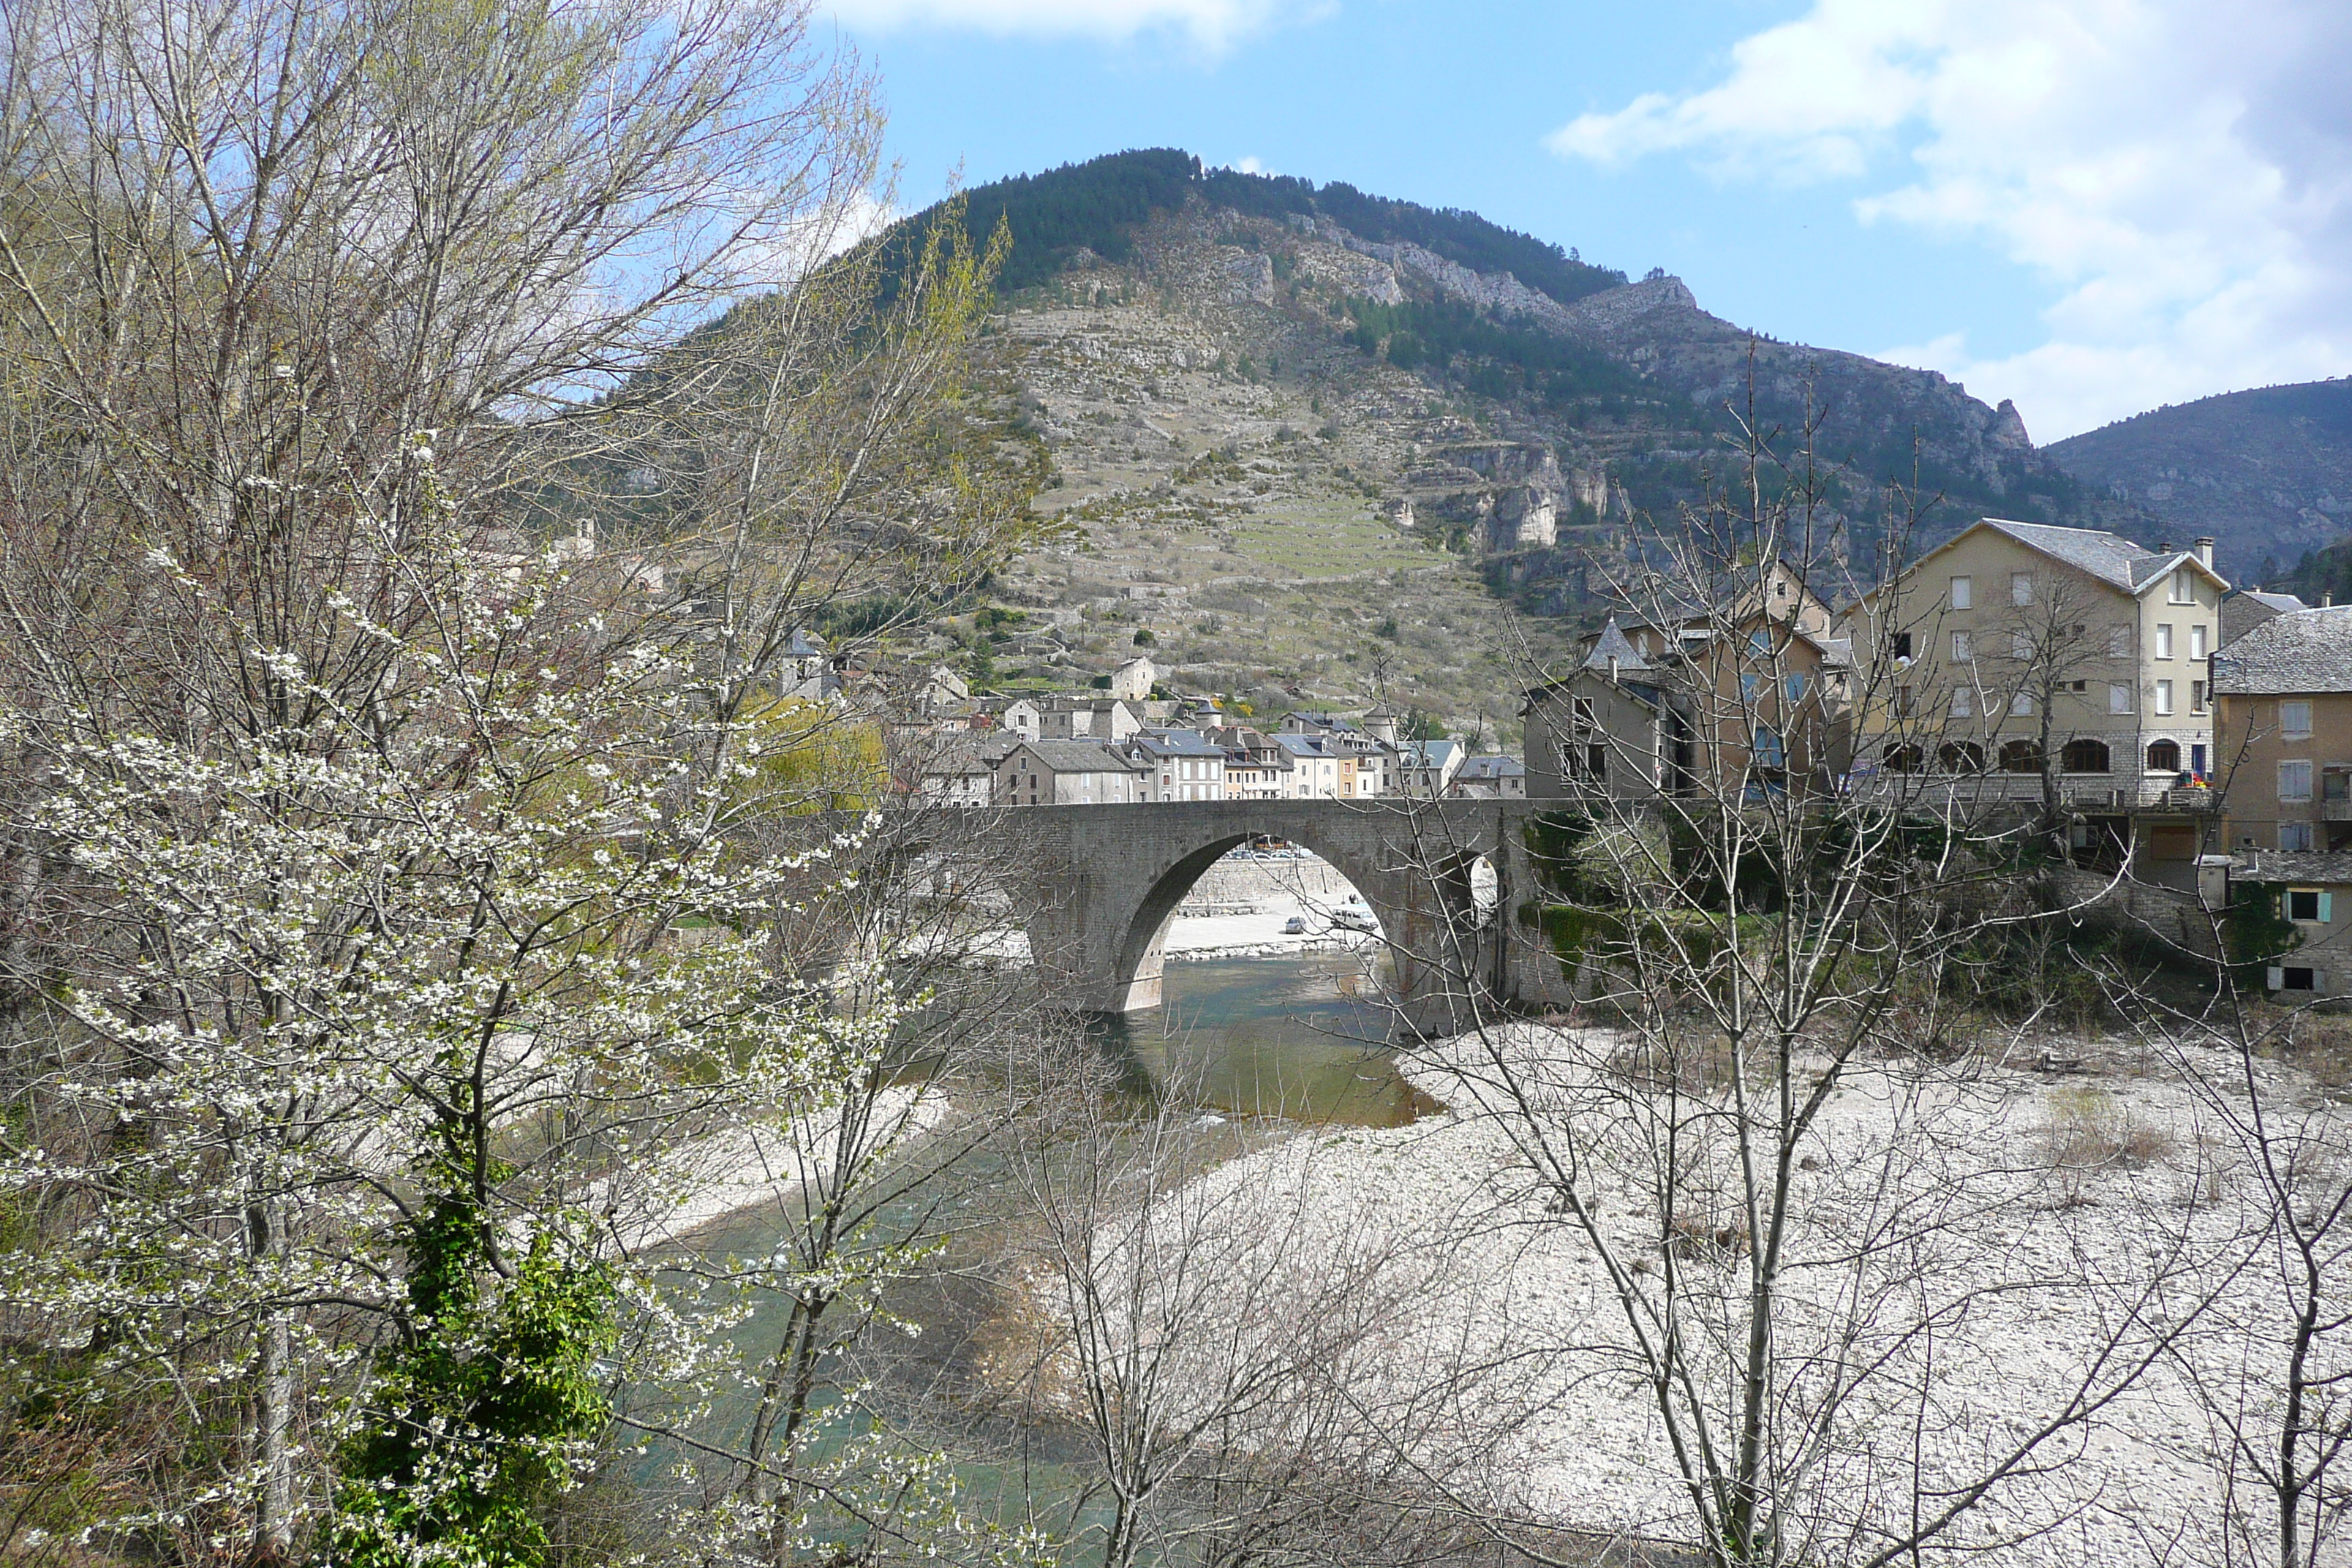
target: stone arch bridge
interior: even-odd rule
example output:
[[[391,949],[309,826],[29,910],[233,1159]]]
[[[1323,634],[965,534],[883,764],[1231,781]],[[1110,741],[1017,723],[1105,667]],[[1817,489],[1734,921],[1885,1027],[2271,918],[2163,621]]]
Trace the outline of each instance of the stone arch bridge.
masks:
[[[1475,1005],[1543,1006],[1570,999],[1538,931],[1518,912],[1538,896],[1524,827],[1536,802],[1479,800],[1247,800],[1013,808],[1021,831],[1004,840],[1026,863],[1003,868],[1007,880],[1024,890],[1028,937],[1036,963],[1091,1011],[1126,1012],[1159,1004],[1165,942],[1180,903],[1198,878],[1228,851],[1259,835],[1277,837],[1319,854],[1356,886],[1380,920],[1394,962],[1401,1005],[1409,1023],[1429,1034],[1465,1026]],[[1483,858],[1496,873],[1493,902],[1473,896],[1475,867]]]

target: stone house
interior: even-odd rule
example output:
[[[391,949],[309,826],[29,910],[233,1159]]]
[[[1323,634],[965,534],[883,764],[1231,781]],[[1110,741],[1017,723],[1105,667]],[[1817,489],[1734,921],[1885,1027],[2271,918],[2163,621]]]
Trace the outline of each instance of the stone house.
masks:
[[[2233,897],[2261,899],[2294,929],[2294,943],[2266,967],[2266,987],[2279,1001],[2291,1002],[2352,997],[2352,853],[2299,854],[2258,851],[2233,858],[2231,875]]]
[[[1139,702],[1150,700],[1160,673],[1148,656],[1138,656],[1118,667],[1110,678],[1108,689],[1113,698]]]
[[[1479,755],[1467,758],[1456,773],[1448,790],[1456,798],[1499,799],[1526,799],[1526,770],[1520,759],[1503,755]]]
[[[1038,701],[1026,697],[984,699],[975,706],[971,726],[978,730],[993,730],[1030,739],[1041,738],[1042,710]]]
[[[778,696],[782,699],[814,701],[828,700],[841,694],[841,671],[844,661],[830,654],[822,641],[800,627],[794,629],[780,656],[778,668]]]
[[[919,746],[902,769],[914,804],[958,808],[985,807],[996,803],[996,766],[1019,741],[1017,737],[937,733],[920,738],[929,742]]]
[[[1147,725],[1139,703],[1109,697],[1057,696],[1047,699],[1040,707],[1040,738],[1046,740],[1094,740],[1117,744],[1141,731]]]
[[[1218,800],[1226,799],[1226,752],[1199,731],[1181,728],[1140,732],[1121,744],[1121,752],[1140,766],[1140,798],[1147,802]]]
[[[1824,790],[1843,769],[1850,671],[1845,643],[1801,629],[1811,609],[1805,596],[1792,592],[1781,619],[1766,607],[1743,616],[1694,616],[1666,638],[1655,625],[1637,642],[1613,618],[1591,638],[1584,658],[1569,676],[1525,693],[1527,786],[1531,796],[1629,803],[1699,795],[1720,800],[1743,798],[1751,791]]]
[[[1023,740],[994,765],[993,800],[1000,805],[1060,805],[1139,803],[1143,797],[1139,766],[1102,741]]]
[[[2219,731],[2217,782],[2226,825],[2226,844],[2233,850],[2309,856],[2352,852],[2352,606],[2297,610],[2277,615],[2222,647],[2211,660]]]
[[[1461,742],[1450,739],[1401,742],[1397,749],[1398,762],[1396,793],[1414,799],[1443,799],[1468,753]]]

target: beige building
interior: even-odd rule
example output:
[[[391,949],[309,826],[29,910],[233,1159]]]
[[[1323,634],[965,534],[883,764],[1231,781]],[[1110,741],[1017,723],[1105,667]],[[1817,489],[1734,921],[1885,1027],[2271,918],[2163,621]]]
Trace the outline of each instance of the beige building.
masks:
[[[2290,926],[2294,943],[2266,966],[2268,988],[2286,1001],[2352,995],[2352,608],[2308,608],[2286,595],[2263,595],[2234,617],[2242,630],[2212,659],[2223,842],[2231,853],[2232,900],[2260,900]]]
[[[2299,855],[2352,852],[2352,606],[2300,610],[2276,616],[2229,645],[2213,660],[2221,738],[2222,797],[2231,849]]]
[[[1980,799],[2039,800],[2049,771],[2068,807],[2107,816],[2096,830],[2130,842],[2121,813],[2201,810],[2206,792],[2181,788],[2211,774],[2214,728],[2207,664],[2218,643],[2221,603],[2230,585],[2212,569],[2210,539],[2186,550],[2149,550],[2107,531],[1984,519],[1841,614],[1838,626],[1865,671],[1853,742],[1858,776],[1926,775]]]

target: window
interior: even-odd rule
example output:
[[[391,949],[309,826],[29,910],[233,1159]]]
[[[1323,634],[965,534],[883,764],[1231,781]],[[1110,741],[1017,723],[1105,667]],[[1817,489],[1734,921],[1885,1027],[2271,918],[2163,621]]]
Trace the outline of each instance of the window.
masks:
[[[1972,635],[1966,631],[1955,630],[1951,635],[1952,659],[1956,662],[1969,662],[1972,658]]]
[[[2011,659],[2021,662],[2029,661],[2033,656],[2033,639],[2029,632],[2020,630],[2011,632]]]
[[[1913,656],[1913,635],[1908,632],[1900,632],[1893,635],[1891,642],[1891,657],[1899,659],[1910,659]]]
[[[2208,657],[2208,627],[2201,623],[2190,626],[2189,636],[2189,657],[2193,659],[2202,659]]]
[[[2131,651],[2131,628],[2127,626],[2118,626],[2109,628],[2107,652],[2109,658],[2129,658]]]
[[[2000,771],[2014,774],[2040,773],[2042,766],[2042,754],[2039,744],[2032,740],[2021,739],[2004,742],[2000,752]]]
[[[2200,713],[2204,712],[2208,705],[2208,683],[2202,680],[2192,681],[2191,693],[2191,711]]]
[[[2155,629],[2155,641],[2153,657],[2158,659],[2169,659],[2173,658],[2174,647],[2173,626],[2168,623],[2159,623]]]
[[[2331,897],[2326,890],[2315,888],[2289,888],[2284,894],[2286,918],[2293,921],[2309,923],[2326,923],[2332,919]]]
[[[2278,798],[2281,802],[2306,803],[2312,799],[2313,766],[2309,760],[2282,761],[2277,767]]]
[[[1901,719],[1912,717],[1915,711],[1915,689],[1909,686],[1896,686],[1893,693],[1893,710],[1895,717]]]
[[[2030,716],[2035,712],[2035,700],[2032,692],[2019,691],[2012,695],[2010,704],[2010,712],[2016,716]]]
[[[1974,742],[1946,742],[1938,749],[1937,761],[1939,769],[1947,773],[1981,773],[1984,769],[1985,754],[1982,747]]]
[[[1761,678],[1754,674],[1742,674],[1739,678],[1742,702],[1754,703],[1759,694],[1761,684]]]
[[[2192,573],[2188,568],[2179,568],[2172,574],[2168,602],[2177,605],[2188,605],[2196,603],[2194,579]]]
[[[2175,741],[2165,739],[2151,742],[2146,750],[2146,765],[2149,772],[2178,773],[2180,770],[2180,749]]]
[[[2111,772],[2111,755],[2109,746],[2094,739],[2079,738],[2067,742],[2062,753],[2062,763],[2064,772],[2070,773],[2105,774]]]
[[[1950,713],[1955,718],[1966,719],[1973,716],[1973,694],[1970,687],[1961,686],[1954,689],[1951,698]]]
[[[1884,754],[1883,763],[1887,772],[1906,774],[1920,773],[1924,764],[1924,752],[1916,744],[1904,743],[1887,750]]]
[[[2113,714],[2130,714],[2133,710],[2133,689],[2130,685],[2122,683],[2109,683],[2108,688],[2108,713]]]
[[[2312,729],[2313,704],[2307,700],[2284,700],[2281,704],[2281,721],[2282,738],[2288,740],[2306,740],[2311,736]]]
[[[2314,826],[2308,822],[2280,823],[2278,832],[2279,847],[2283,853],[2310,853],[2314,847]]]
[[[1596,783],[1605,783],[1607,774],[1607,748],[1604,742],[1591,742],[1586,748],[1588,776]]]
[[[2173,682],[2168,679],[2160,679],[2155,682],[2154,712],[2158,715],[2170,715],[2173,711]]]
[[[2011,605],[2020,606],[2031,605],[2033,601],[2033,590],[2032,574],[2027,572],[2016,572],[2011,574]]]
[[[1949,580],[1949,607],[1957,611],[1972,608],[1972,577],[1965,575],[1956,575]]]
[[[1769,657],[1771,651],[1770,637],[1768,631],[1759,628],[1751,633],[1750,641],[1751,653],[1757,657]]]
[[[2271,989],[2305,992],[2315,992],[2318,988],[2317,977],[2318,972],[2307,966],[2272,966],[2268,972]]]
[[[1573,700],[1573,723],[1580,728],[1592,728],[1595,723],[1594,703],[1591,698],[1580,696]]]
[[[1784,677],[1783,690],[1787,701],[1792,704],[1802,701],[1805,694],[1806,678],[1802,673],[1793,673]]]
[[[1752,741],[1752,755],[1755,764],[1761,769],[1778,772],[1783,768],[1785,762],[1783,742],[1780,735],[1770,728],[1759,726],[1754,731]]]

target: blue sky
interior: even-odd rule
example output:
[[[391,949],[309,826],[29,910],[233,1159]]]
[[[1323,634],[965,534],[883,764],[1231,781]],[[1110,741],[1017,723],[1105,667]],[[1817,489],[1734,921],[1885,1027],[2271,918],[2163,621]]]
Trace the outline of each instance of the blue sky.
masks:
[[[1652,0],[1645,5],[1430,4],[1389,0],[832,0],[836,24],[882,76],[903,206],[927,203],[960,166],[968,184],[1132,146],[1181,145],[1208,159],[1475,211],[1636,275],[1657,265],[1683,277],[1709,310],[1771,335],[1940,368],[1988,400],[2014,396],[2036,439],[2047,441],[2154,405],[2248,385],[2352,374],[2352,5],[2335,0]]]

